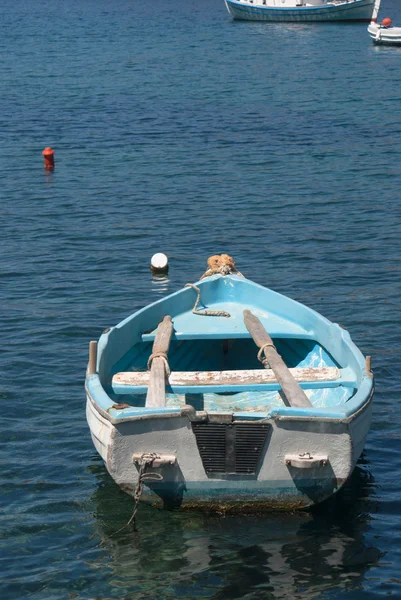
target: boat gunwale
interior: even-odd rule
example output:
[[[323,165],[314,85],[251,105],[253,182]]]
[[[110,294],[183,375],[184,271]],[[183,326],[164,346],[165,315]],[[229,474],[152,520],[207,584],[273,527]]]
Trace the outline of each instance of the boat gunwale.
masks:
[[[133,407],[118,409],[113,407],[114,403],[103,389],[98,374],[87,375],[85,383],[85,387],[87,398],[102,416],[115,425],[131,421],[152,419],[159,418],[184,418],[179,407],[147,408],[137,408]],[[312,421],[327,422],[350,423],[370,404],[373,398],[374,390],[374,380],[368,376],[367,377],[371,382],[371,388],[366,400],[353,411],[346,411],[329,414],[329,409],[313,408],[313,410],[309,408],[296,409],[289,407],[284,407],[270,411],[272,412],[266,414],[249,412],[233,412],[232,415],[234,420],[240,419],[255,420],[259,422],[280,421]],[[94,396],[96,394],[96,387],[100,387],[103,394],[107,399],[110,406],[101,406]],[[326,411],[326,414],[317,414],[319,410]],[[128,411],[135,411],[137,414],[129,414]],[[94,384],[95,390],[90,390]],[[215,415],[220,413],[213,412],[212,414]],[[361,391],[359,387],[357,394]]]

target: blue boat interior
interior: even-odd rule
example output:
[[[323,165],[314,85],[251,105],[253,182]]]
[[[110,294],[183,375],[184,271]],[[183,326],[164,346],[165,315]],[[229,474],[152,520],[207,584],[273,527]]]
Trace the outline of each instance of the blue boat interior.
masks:
[[[183,289],[135,313],[102,336],[99,342],[98,371],[101,385],[112,403],[129,405],[134,413],[149,410],[146,406],[146,388],[114,385],[112,379],[114,374],[124,372],[146,372],[158,325],[165,315],[172,315],[173,333],[168,353],[168,361],[171,372],[247,371],[265,368],[257,358],[258,348],[244,325],[243,310],[248,309],[257,315],[270,335],[278,351],[288,368],[311,368],[338,367],[339,376],[333,381],[304,381],[300,382],[314,409],[334,410],[358,395],[361,383],[365,376],[363,356],[352,342],[348,333],[309,308],[275,292],[238,276],[214,276],[197,283],[202,299],[197,310],[224,310],[229,313],[229,317],[193,314],[193,308],[196,294],[192,288]],[[177,410],[185,404],[192,404],[195,409],[211,412],[256,413],[265,415],[276,409],[294,410],[285,406],[279,384],[275,382],[252,386],[228,386],[214,385],[173,388],[166,382],[166,406],[160,410]]]
[[[252,339],[241,338],[228,340],[216,339],[186,340],[172,340],[168,355],[170,370],[179,372],[247,370],[265,369],[257,357],[258,349]],[[284,405],[278,384],[269,384],[270,389],[259,391],[217,392],[187,393],[183,394],[175,393],[167,386],[166,393],[166,407],[192,404],[196,410],[245,412],[250,411],[266,411],[266,407],[273,408]],[[273,340],[279,353],[289,368],[340,366],[328,352],[314,340],[285,338]],[[305,390],[313,406],[335,406],[344,402],[354,394],[354,385],[340,385],[324,387],[324,383],[319,382],[319,387]],[[152,351],[152,342],[139,342],[112,368],[112,374],[130,371],[147,371],[147,363]],[[145,407],[146,393],[128,394],[115,393],[111,385],[107,391],[116,402],[123,402],[135,407]]]

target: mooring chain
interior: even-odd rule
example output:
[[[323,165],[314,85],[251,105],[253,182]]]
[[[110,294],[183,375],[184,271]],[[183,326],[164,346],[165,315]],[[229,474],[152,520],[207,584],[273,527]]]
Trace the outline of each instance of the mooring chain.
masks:
[[[197,310],[198,305],[200,301],[201,292],[199,288],[195,285],[191,283],[187,283],[184,287],[190,287],[194,289],[197,293],[197,298],[194,306],[192,310],[193,314],[204,316],[218,316],[228,317],[232,316],[227,312],[222,310],[220,311],[206,309],[202,311]]]
[[[152,465],[154,461],[159,456],[155,453],[144,453],[138,461],[139,465],[138,478],[137,484],[133,495],[135,503],[133,512],[128,522],[121,528],[112,535],[116,535],[132,523],[135,533],[137,530],[135,520],[143,490],[144,481],[159,481],[163,480],[163,476],[159,473],[151,472],[146,472],[147,467]]]

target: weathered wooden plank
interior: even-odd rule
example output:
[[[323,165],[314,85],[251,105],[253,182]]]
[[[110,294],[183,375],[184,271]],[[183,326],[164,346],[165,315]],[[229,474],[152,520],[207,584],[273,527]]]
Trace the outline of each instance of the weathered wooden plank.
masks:
[[[311,407],[312,405],[306,395],[292,375],[274,346],[273,342],[260,320],[248,310],[244,310],[244,323],[258,347],[263,349],[266,358],[271,368],[274,372],[280,385],[285,398],[282,399],[287,401],[289,406],[296,407]]]
[[[202,372],[198,371],[192,372],[172,372],[168,379],[170,386],[198,386],[233,385],[274,383],[278,381],[277,377],[272,369],[265,370],[259,369],[253,370],[209,371]],[[288,370],[296,381],[303,382],[334,381],[340,377],[340,370],[336,367],[324,367],[320,368],[292,368]],[[122,372],[115,374],[112,381],[113,385],[124,386],[149,386],[150,374],[147,370],[147,372]]]
[[[163,357],[159,356],[155,356],[152,360],[149,376],[149,381],[146,402],[146,407],[156,407],[165,406],[166,402],[165,393],[165,382],[166,378],[165,361]],[[152,355],[163,354],[167,355],[173,330],[173,326],[171,316],[165,316],[162,322],[159,324],[152,350]]]

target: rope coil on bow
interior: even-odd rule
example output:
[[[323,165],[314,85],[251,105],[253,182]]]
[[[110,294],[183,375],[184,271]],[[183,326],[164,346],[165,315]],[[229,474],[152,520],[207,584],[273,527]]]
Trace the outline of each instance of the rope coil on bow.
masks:
[[[221,274],[223,277],[227,275],[233,274],[244,277],[236,268],[234,259],[230,256],[226,254],[220,255],[214,255],[208,258],[207,262],[208,268],[205,273],[201,276],[200,280],[215,274]]]

